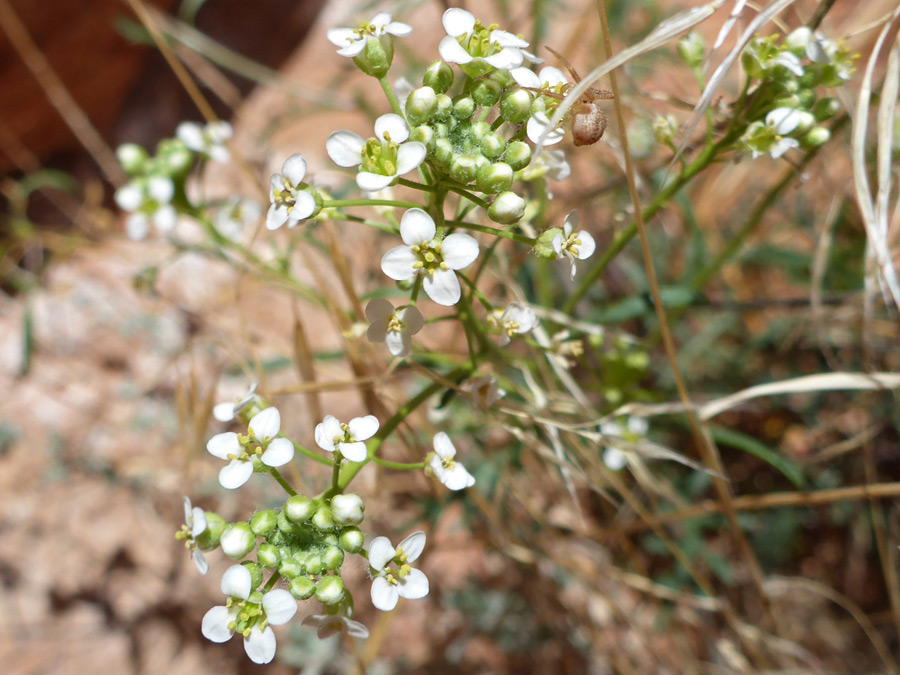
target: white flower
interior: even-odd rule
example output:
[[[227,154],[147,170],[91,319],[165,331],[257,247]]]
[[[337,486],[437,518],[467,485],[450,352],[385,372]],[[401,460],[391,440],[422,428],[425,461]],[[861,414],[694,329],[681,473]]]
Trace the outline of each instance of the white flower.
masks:
[[[170,203],[174,196],[175,190],[173,182],[169,178],[161,176],[153,176],[148,179],[135,179],[115,192],[115,201],[120,208],[132,214],[126,219],[126,235],[133,240],[141,240],[147,236],[151,222],[161,232],[169,232],[174,228],[178,213]]]
[[[576,273],[576,259],[585,259],[591,256],[595,249],[595,243],[592,236],[584,230],[573,231],[578,225],[578,211],[572,210],[567,215],[564,222],[564,232],[556,234],[552,241],[552,247],[558,258],[568,257],[571,265],[571,276],[573,280]]]
[[[786,136],[798,129],[802,125],[811,125],[815,120],[808,111],[791,108],[781,107],[772,110],[767,115],[765,121],[774,134],[774,141],[769,149],[769,154],[773,159],[777,159],[790,149],[799,147],[799,142],[795,139]]]
[[[232,126],[228,122],[216,121],[203,126],[194,122],[183,122],[176,128],[176,135],[190,150],[207,155],[213,160],[223,163],[229,162],[230,153],[224,143],[231,139],[233,134]]]
[[[355,621],[343,616],[329,615],[310,615],[303,619],[302,625],[317,628],[317,634],[320,639],[326,639],[336,634],[343,633],[355,638],[361,639],[365,639],[369,637],[369,632],[365,625],[359,622]]]
[[[511,70],[510,74],[519,85],[531,89],[542,89],[564,95],[571,85],[560,69],[550,66],[542,68],[538,75],[528,68],[522,67]],[[539,110],[530,117],[526,125],[526,134],[533,143],[540,143],[542,137],[550,128],[550,122],[546,112]],[[564,129],[560,126],[550,130],[542,141],[544,146],[554,145],[562,141],[564,137]]]
[[[326,149],[328,154],[335,163],[343,167],[362,166],[356,178],[358,186],[363,190],[373,192],[381,190],[392,184],[398,177],[416,169],[424,161],[426,154],[426,145],[418,142],[407,142],[409,135],[408,125],[402,117],[393,113],[380,116],[375,123],[375,137],[366,141],[360,136],[348,130],[341,130],[333,132],[326,141]]]
[[[213,221],[215,229],[223,236],[233,241],[238,240],[245,228],[257,222],[262,212],[262,207],[255,201],[240,197],[231,197],[217,211]]]
[[[381,262],[381,268],[388,277],[398,281],[411,280],[419,273],[424,273],[423,288],[433,302],[450,307],[460,300],[461,290],[455,271],[463,269],[475,261],[478,255],[478,243],[470,235],[458,233],[451,234],[441,239],[436,237],[435,223],[423,209],[414,208],[405,212],[401,219],[400,234],[405,245],[396,247],[385,253]]]
[[[256,393],[258,382],[253,382],[243,396],[233,402],[229,401],[220,403],[214,406],[213,411],[213,415],[215,419],[221,422],[229,422],[233,420],[238,412],[259,399]]]
[[[492,406],[507,394],[505,391],[499,388],[494,376],[486,375],[468,380],[460,386],[461,390],[469,394],[477,405],[482,408],[488,408]]]
[[[328,30],[327,37],[330,42],[340,48],[337,53],[351,58],[357,56],[362,52],[369,37],[377,38],[387,34],[397,37],[409,35],[413,28],[406,24],[392,21],[390,13],[380,12],[370,22],[361,24],[359,28],[337,28]]]
[[[625,441],[629,443],[635,443],[647,434],[648,426],[646,419],[630,415],[624,422],[619,419],[609,420],[600,425],[600,433],[613,441]],[[604,464],[611,470],[616,471],[621,470],[627,463],[627,451],[613,445],[607,445],[603,455]]]
[[[380,426],[377,418],[371,415],[351,419],[349,423],[343,424],[335,416],[327,415],[322,422],[317,425],[315,431],[315,439],[318,446],[324,450],[332,453],[339,451],[343,457],[350,461],[361,462],[367,458],[367,450],[365,442],[375,434]]]
[[[176,534],[176,539],[184,539],[186,548],[191,552],[191,556],[199,572],[204,575],[208,572],[209,564],[199,547],[196,538],[207,529],[207,520],[204,510],[198,507],[193,507],[189,498],[184,497],[184,509],[185,523]]]
[[[471,76],[483,75],[493,69],[508,70],[521,66],[524,60],[540,62],[531,54],[523,50],[529,45],[524,39],[503,30],[489,30],[468,11],[457,8],[450,8],[445,11],[442,17],[442,23],[448,35],[441,40],[439,47],[440,56],[445,62],[458,64]]]
[[[411,347],[411,336],[419,332],[424,325],[425,321],[420,311],[414,306],[406,306],[395,311],[393,305],[387,300],[380,298],[375,298],[368,303],[365,310],[366,316],[370,323],[366,334],[369,342],[385,342],[391,354],[400,357],[407,355]]]
[[[426,575],[419,570],[411,568],[408,563],[418,559],[424,548],[426,537],[424,532],[419,531],[407,536],[395,549],[387,537],[376,537],[371,543],[368,550],[368,561],[374,577],[371,592],[373,606],[384,611],[391,611],[396,607],[399,597],[410,599],[419,599],[428,595],[429,585]],[[394,563],[394,570],[388,567],[389,563]]]
[[[251,574],[243,565],[233,565],[222,575],[221,590],[229,598],[226,605],[212,607],[202,618],[202,634],[213,642],[220,643],[228,641],[236,631],[243,635],[246,654],[255,664],[266,664],[273,660],[276,649],[276,638],[270,626],[286,624],[297,612],[297,603],[288,591],[280,589],[271,590],[263,595],[253,593]]]
[[[271,407],[258,412],[250,421],[248,436],[240,436],[232,431],[213,436],[207,443],[207,451],[214,456],[230,462],[219,472],[219,482],[225,489],[234,489],[246,483],[254,471],[254,463],[258,458],[265,466],[276,467],[284,465],[293,459],[294,449],[292,442],[285,438],[277,438],[280,428],[280,414],[277,408]]]
[[[438,432],[433,439],[434,453],[431,455],[428,466],[429,471],[447,488],[454,491],[458,491],[472,486],[476,481],[460,462],[455,461],[456,449],[446,432]]]
[[[267,229],[274,230],[287,223],[289,228],[293,227],[303,220],[313,215],[317,207],[316,199],[303,182],[307,169],[307,162],[301,154],[294,154],[287,158],[282,167],[282,172],[272,175],[270,182],[270,206],[267,213],[266,222]]]
[[[534,311],[529,307],[517,302],[512,302],[507,307],[500,309],[495,309],[487,316],[487,323],[492,330],[500,331],[500,345],[505,345],[509,343],[512,336],[529,332],[538,325],[537,317]]]
[[[788,51],[781,51],[772,61],[772,65],[779,65],[785,68],[798,77],[802,76],[804,71],[800,61],[795,54]]]

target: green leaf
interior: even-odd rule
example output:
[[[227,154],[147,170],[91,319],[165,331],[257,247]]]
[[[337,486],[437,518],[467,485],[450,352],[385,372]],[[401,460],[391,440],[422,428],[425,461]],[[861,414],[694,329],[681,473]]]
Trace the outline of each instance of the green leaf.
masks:
[[[717,426],[710,426],[710,432],[713,439],[717,442],[746,452],[769,464],[781,473],[799,489],[803,489],[805,485],[805,478],[799,465],[754,438],[743,433]]]

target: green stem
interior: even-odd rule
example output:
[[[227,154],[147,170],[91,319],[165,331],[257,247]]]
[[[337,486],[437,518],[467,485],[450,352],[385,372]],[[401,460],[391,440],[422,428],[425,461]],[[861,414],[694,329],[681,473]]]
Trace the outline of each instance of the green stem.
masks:
[[[324,457],[293,441],[292,441],[295,451],[300,453],[312,460],[323,464],[330,465],[333,463],[328,458]]]
[[[403,208],[421,208],[421,204],[410,202],[393,200],[371,199],[357,199],[355,200],[335,200],[323,202],[322,208],[356,207],[373,206],[383,206]]]
[[[403,463],[384,460],[377,457],[372,457],[372,461],[382,467],[400,470],[413,470],[422,469],[426,466],[426,462],[410,463]]]
[[[268,467],[269,472],[273,477],[282,487],[290,496],[294,496],[298,493],[290,486],[277,469],[273,467]]]
[[[340,473],[343,457],[339,450],[335,450],[334,455],[332,478],[332,486],[330,491],[332,495],[338,494],[340,493],[339,486]]]
[[[478,197],[462,187],[451,183],[441,182],[440,184],[448,190],[460,195],[487,211],[490,206],[487,202]]]
[[[378,80],[394,112],[405,119],[405,115],[401,108],[398,100],[386,76],[377,79]]]
[[[281,577],[280,572],[275,571],[272,575],[268,580],[266,584],[262,590],[263,594],[271,590],[279,580]]]
[[[445,222],[451,226],[481,232],[521,243],[531,247],[535,246],[536,240],[523,235],[517,234],[498,228],[471,223],[459,220],[450,220]]]
[[[435,192],[439,189],[431,185],[426,185],[405,179],[401,178],[397,178],[397,184],[407,187],[427,192]]]

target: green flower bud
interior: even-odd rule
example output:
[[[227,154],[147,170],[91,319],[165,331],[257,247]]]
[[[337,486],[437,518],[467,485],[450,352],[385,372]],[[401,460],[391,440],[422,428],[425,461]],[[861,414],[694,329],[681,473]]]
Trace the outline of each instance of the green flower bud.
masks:
[[[283,555],[278,568],[281,576],[287,579],[293,579],[304,573],[304,569],[300,562],[291,557],[284,557]]]
[[[344,584],[342,578],[338,576],[325,576],[319,580],[316,586],[315,596],[318,601],[326,605],[333,605],[341,601],[344,595]]]
[[[296,523],[302,523],[307,521],[314,513],[317,507],[313,501],[302,495],[294,495],[287,500],[284,506],[284,512],[287,518]]]
[[[508,190],[512,183],[514,173],[510,165],[504,163],[486,164],[478,170],[476,184],[478,189],[483,192],[489,194],[496,194]]]
[[[463,184],[467,184],[473,181],[476,177],[477,167],[474,157],[467,155],[458,155],[451,160],[450,169],[450,174],[454,179]]]
[[[472,97],[477,105],[483,107],[490,107],[496,104],[500,97],[502,90],[501,85],[494,81],[489,79],[483,79],[476,82],[472,90]]]
[[[277,514],[272,510],[258,511],[251,519],[250,524],[251,529],[257,536],[266,537],[273,532],[278,527],[278,521]]]
[[[435,161],[442,166],[447,167],[454,157],[453,146],[451,142],[446,138],[439,138],[435,141],[433,155]]]
[[[410,140],[413,141],[423,143],[428,149],[433,148],[433,144],[436,136],[435,131],[431,126],[421,125],[413,128],[410,133]]]
[[[796,94],[786,94],[776,99],[773,104],[773,108],[797,108],[801,107],[800,102],[800,97]]]
[[[436,98],[436,104],[431,116],[431,121],[445,121],[450,118],[453,107],[453,101],[445,94],[439,94]]]
[[[196,539],[199,547],[204,551],[209,551],[214,549],[219,546],[221,537],[227,525],[226,521],[222,517],[215,513],[207,510],[205,514],[207,522],[207,527]]]
[[[430,87],[425,86],[415,90],[408,97],[406,103],[406,117],[410,125],[419,125],[427,122],[437,105],[437,96],[434,90]]]
[[[423,83],[431,88],[437,93],[442,94],[449,90],[453,83],[454,79],[454,74],[452,68],[446,63],[442,61],[436,61],[429,66],[426,70],[423,77]]]
[[[515,84],[515,82],[508,70],[496,70],[489,75],[488,79],[500,85],[504,89],[511,87]]]
[[[830,130],[822,126],[818,126],[813,128],[805,135],[801,141],[802,146],[808,148],[820,147],[830,140],[831,134]]]
[[[288,542],[283,532],[282,532],[280,528],[267,537],[267,541],[272,544],[276,546],[283,546]]]
[[[816,63],[812,63],[805,65],[803,74],[797,79],[799,86],[810,89],[820,85],[824,76],[824,72],[822,64]]]
[[[469,126],[470,137],[476,140],[481,140],[492,133],[490,126],[488,123],[481,121],[471,122]]]
[[[672,146],[679,130],[679,126],[676,118],[671,115],[657,115],[653,122],[652,129],[655,140],[662,145]]]
[[[473,99],[468,97],[464,97],[453,102],[452,115],[459,120],[469,120],[474,113],[476,105]]]
[[[331,546],[326,549],[322,555],[322,563],[327,571],[336,571],[342,566],[344,559],[344,552],[339,547]]]
[[[130,175],[135,175],[143,172],[149,159],[149,153],[142,147],[133,143],[126,143],[119,146],[116,151],[116,156],[123,169]]]
[[[816,120],[812,113],[805,110],[797,111],[797,113],[799,120],[797,127],[792,133],[792,135],[801,134],[811,129],[814,125]]]
[[[532,149],[528,144],[522,141],[515,141],[508,145],[504,158],[505,162],[511,166],[515,172],[525,168],[530,164],[532,157]]]
[[[705,55],[705,45],[702,37],[697,33],[692,31],[678,42],[677,51],[680,58],[688,65],[693,68],[700,66],[703,62]]]
[[[563,229],[556,227],[545,230],[540,234],[533,249],[534,253],[540,257],[547,259],[556,259],[557,256],[552,244],[554,237],[558,234],[563,234]]]
[[[194,157],[191,151],[179,141],[178,143],[172,146],[159,156],[162,161],[162,169],[168,176],[178,176],[186,174],[194,164]]]
[[[338,525],[357,525],[363,521],[365,505],[362,499],[356,494],[349,493],[334,496],[331,502],[331,507],[333,518]]]
[[[808,109],[811,109],[815,104],[817,97],[816,93],[811,89],[800,89],[797,94],[801,107]]]
[[[227,526],[222,534],[220,543],[223,553],[233,560],[239,560],[243,558],[256,547],[256,538],[247,522],[238,522]]]
[[[841,105],[838,99],[834,97],[825,97],[817,102],[812,111],[816,121],[821,122],[831,118],[839,112],[841,108]]]
[[[322,543],[327,546],[337,546],[339,545],[338,541],[338,537],[334,532],[327,534],[322,538]]]
[[[312,596],[316,589],[316,585],[314,581],[308,577],[304,576],[298,576],[292,579],[289,585],[289,589],[292,595],[299,600],[305,600]]]
[[[506,148],[506,143],[502,137],[495,133],[492,132],[481,138],[480,146],[482,153],[485,157],[492,159],[498,158]]]
[[[251,588],[256,589],[262,584],[262,569],[260,565],[251,561],[246,561],[241,564],[247,568],[251,575]]]
[[[259,564],[268,569],[274,569],[278,567],[280,562],[279,548],[267,542],[264,543],[260,544],[257,550],[257,557]]]
[[[500,115],[502,119],[515,123],[521,123],[526,121],[531,115],[532,96],[528,91],[521,89],[516,89],[506,93],[502,98],[500,104]]]
[[[296,535],[301,532],[301,528],[299,524],[295,523],[288,518],[286,511],[283,511],[278,514],[277,520],[278,530],[285,535]]]
[[[334,525],[331,509],[327,506],[323,505],[317,510],[312,519],[312,523],[319,531],[327,531],[333,529]]]
[[[317,575],[321,573],[323,569],[322,559],[321,561],[321,555],[313,553],[306,558],[305,565],[306,572],[313,575]]]
[[[371,36],[367,38],[366,44],[362,52],[352,59],[360,70],[369,75],[378,78],[384,77],[388,72],[392,62],[393,54],[393,43],[390,35],[386,34],[378,37]]]
[[[512,192],[503,192],[496,197],[488,210],[489,217],[495,222],[502,224],[512,224],[519,221],[524,214],[525,208],[525,200]]]
[[[364,542],[364,538],[363,534],[359,528],[354,526],[342,528],[339,535],[339,546],[345,551],[349,553],[357,553],[362,550]]]

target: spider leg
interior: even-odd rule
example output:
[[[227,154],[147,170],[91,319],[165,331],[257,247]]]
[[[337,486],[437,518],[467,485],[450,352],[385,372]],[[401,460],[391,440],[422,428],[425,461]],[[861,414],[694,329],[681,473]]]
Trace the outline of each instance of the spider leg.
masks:
[[[601,99],[613,99],[615,98],[613,94],[610,90],[602,90],[590,88],[589,91],[590,91],[594,100]]]
[[[544,47],[560,60],[569,72],[573,79],[576,84],[582,80],[574,68],[564,56],[552,48],[548,46]]]
[[[561,101],[565,99],[564,95],[557,92],[551,91],[544,89],[535,88],[531,87],[525,87],[523,86],[519,88],[530,91],[552,98],[556,99]]]

